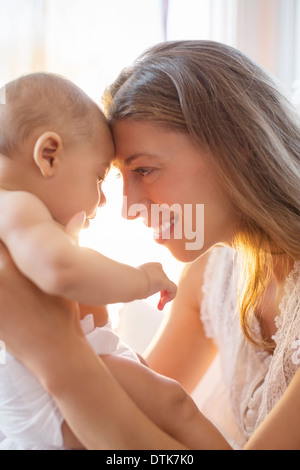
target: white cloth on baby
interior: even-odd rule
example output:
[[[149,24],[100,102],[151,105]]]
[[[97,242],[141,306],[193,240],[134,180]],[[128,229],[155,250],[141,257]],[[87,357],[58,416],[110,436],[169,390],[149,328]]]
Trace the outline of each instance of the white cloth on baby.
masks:
[[[0,364],[0,436],[2,432],[6,437],[0,444],[0,450],[64,450],[61,428],[63,418],[56,404],[52,398],[44,389],[38,380],[31,374],[29,370],[25,367],[11,355],[6,353],[6,364]],[[98,355],[112,354],[124,357],[139,362],[138,356],[126,344],[122,342],[113,330],[110,322],[100,328],[94,326],[94,317],[90,313],[81,322],[82,328],[90,344]]]

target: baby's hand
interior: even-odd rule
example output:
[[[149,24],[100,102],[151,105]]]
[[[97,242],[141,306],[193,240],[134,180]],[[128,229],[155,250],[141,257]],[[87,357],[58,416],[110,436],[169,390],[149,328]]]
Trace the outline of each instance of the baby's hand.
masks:
[[[148,291],[145,297],[148,297],[160,291],[161,295],[157,308],[162,311],[167,302],[172,301],[176,295],[177,287],[166,275],[160,263],[148,263],[140,266],[139,268],[146,274],[148,281]]]

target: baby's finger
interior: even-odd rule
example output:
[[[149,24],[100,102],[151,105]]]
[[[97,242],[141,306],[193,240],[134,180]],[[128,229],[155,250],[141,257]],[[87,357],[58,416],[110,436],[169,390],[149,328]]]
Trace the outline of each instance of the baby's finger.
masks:
[[[161,294],[161,296],[157,306],[158,310],[162,311],[167,303],[173,300],[174,296],[170,296],[168,292],[166,291],[162,291]]]

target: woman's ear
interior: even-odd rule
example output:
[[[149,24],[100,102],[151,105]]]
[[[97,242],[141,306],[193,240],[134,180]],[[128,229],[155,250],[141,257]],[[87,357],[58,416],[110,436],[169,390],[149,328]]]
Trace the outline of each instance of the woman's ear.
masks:
[[[56,170],[63,148],[63,143],[61,137],[57,133],[53,132],[46,132],[39,137],[36,142],[34,147],[33,156],[35,162],[44,177],[49,177],[53,176]]]

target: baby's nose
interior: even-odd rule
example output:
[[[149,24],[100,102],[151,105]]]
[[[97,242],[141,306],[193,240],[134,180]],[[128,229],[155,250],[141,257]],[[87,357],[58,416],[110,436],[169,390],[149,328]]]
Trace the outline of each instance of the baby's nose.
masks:
[[[107,200],[106,202],[106,197],[103,191],[101,189],[100,194],[100,195],[98,207],[102,207],[106,204]]]

